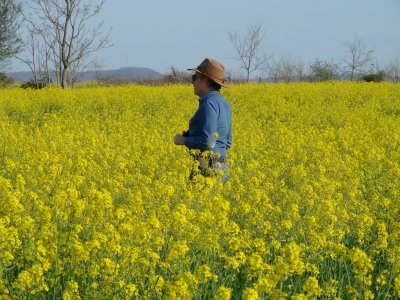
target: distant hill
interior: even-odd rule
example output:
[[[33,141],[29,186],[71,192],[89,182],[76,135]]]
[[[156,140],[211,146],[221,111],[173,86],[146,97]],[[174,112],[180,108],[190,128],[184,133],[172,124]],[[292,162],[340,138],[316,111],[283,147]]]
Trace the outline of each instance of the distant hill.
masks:
[[[93,80],[103,80],[126,81],[130,81],[150,79],[157,79],[162,78],[163,74],[149,68],[137,67],[126,67],[118,69],[106,70],[87,71],[78,73],[78,82],[81,82]],[[8,76],[19,82],[27,82],[33,80],[32,72],[27,71],[23,71],[21,72],[11,72],[7,73]],[[56,81],[55,75],[52,81]]]

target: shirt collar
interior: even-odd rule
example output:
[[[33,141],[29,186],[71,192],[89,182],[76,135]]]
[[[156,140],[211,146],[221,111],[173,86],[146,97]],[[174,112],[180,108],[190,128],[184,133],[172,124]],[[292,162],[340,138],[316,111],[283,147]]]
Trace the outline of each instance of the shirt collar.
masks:
[[[199,96],[199,101],[202,101],[210,97],[219,93],[217,90],[210,90],[208,91],[200,97]]]

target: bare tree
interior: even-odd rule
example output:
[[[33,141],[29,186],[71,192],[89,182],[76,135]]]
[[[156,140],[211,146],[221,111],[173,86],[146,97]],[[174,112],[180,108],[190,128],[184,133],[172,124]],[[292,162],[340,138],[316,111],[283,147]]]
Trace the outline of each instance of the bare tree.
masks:
[[[396,82],[400,82],[400,58],[398,57],[393,59],[386,65],[385,72],[391,81]]]
[[[171,66],[170,68],[170,72],[165,76],[163,77],[162,81],[172,83],[190,83],[191,81],[191,74],[186,71],[181,71],[176,68],[177,67]]]
[[[273,59],[268,63],[266,67],[266,71],[271,79],[275,82],[286,82],[301,81],[304,76],[304,63],[299,59],[286,56],[282,56],[278,59]]]
[[[171,80],[175,83],[179,82],[178,81],[177,77],[177,73],[174,67],[172,66],[171,65],[171,70],[170,74]]]
[[[262,42],[264,37],[261,24],[257,24],[248,26],[246,33],[243,35],[236,31],[227,31],[229,39],[233,46],[235,50],[238,57],[237,60],[241,62],[241,66],[246,72],[246,82],[248,82],[252,72],[258,70],[267,62],[269,58],[264,51],[262,47]]]
[[[345,64],[345,68],[348,68],[350,71],[350,79],[353,80],[356,72],[363,72],[364,69],[373,59],[372,55],[374,51],[370,50],[367,50],[366,46],[362,39],[358,38],[354,38],[353,40],[346,41],[342,44],[345,46],[347,55],[343,60]]]
[[[91,54],[99,50],[110,46],[110,30],[104,34],[101,31],[103,26],[103,22],[98,23],[95,27],[89,27],[89,23],[98,15],[102,8],[105,0],[100,0],[96,5],[90,0],[30,0],[29,7],[34,14],[34,17],[27,17],[32,32],[36,35],[41,37],[47,50],[50,49],[52,61],[56,70],[58,80],[63,88],[68,87],[72,82],[77,70],[87,65],[87,61]]]
[[[46,46],[41,39],[35,32],[32,28],[28,27],[28,35],[25,39],[24,46],[25,44],[25,50],[24,52],[25,56],[16,56],[16,58],[26,64],[29,68],[32,74],[33,78],[33,82],[37,87],[41,84],[49,84],[52,80],[50,65],[52,58],[52,54],[51,49],[46,47]]]

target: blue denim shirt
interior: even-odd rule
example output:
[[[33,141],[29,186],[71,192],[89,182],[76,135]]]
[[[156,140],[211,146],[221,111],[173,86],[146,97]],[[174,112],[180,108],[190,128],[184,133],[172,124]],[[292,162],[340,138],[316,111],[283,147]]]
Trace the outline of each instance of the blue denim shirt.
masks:
[[[232,146],[232,114],[230,105],[218,91],[212,90],[206,93],[199,98],[199,107],[189,122],[189,134],[185,140],[185,144],[189,149],[210,150],[219,153],[222,157],[226,157],[226,151]],[[218,133],[218,138],[215,140],[215,133]]]

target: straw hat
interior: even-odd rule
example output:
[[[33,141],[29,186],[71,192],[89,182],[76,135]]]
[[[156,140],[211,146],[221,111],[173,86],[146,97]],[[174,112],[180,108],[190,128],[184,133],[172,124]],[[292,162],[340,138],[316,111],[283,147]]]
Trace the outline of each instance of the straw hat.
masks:
[[[202,63],[198,66],[196,68],[188,69],[189,70],[195,71],[202,74],[206,76],[218,84],[224,87],[228,87],[229,85],[227,81],[225,80],[224,75],[224,67],[217,61],[210,58],[205,58]]]

